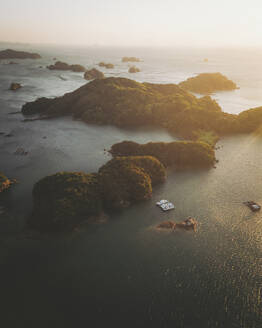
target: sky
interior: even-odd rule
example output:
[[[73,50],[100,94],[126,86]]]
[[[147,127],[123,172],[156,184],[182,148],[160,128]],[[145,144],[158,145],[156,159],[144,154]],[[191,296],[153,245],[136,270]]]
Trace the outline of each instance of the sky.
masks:
[[[245,46],[262,46],[262,0],[130,0],[20,0],[1,1],[0,12],[0,41],[59,44],[114,46]]]

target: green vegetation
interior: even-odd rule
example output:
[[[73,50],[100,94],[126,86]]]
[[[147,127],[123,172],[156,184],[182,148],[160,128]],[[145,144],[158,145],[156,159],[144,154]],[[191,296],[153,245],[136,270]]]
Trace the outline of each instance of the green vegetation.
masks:
[[[123,141],[112,146],[110,151],[113,156],[153,156],[156,158],[167,167],[170,166],[175,166],[184,169],[190,167],[210,167],[214,165],[216,160],[214,151],[212,147],[207,144],[202,142],[186,141],[171,142],[167,143],[163,142],[150,142],[146,144],[139,144],[135,142],[129,141]]]
[[[180,83],[179,86],[184,89],[188,91],[189,91],[202,94],[209,94],[218,91],[226,91],[233,90],[237,89],[237,85],[232,81],[230,80],[225,76],[220,73],[203,73],[193,77],[192,77]]]
[[[195,131],[195,137],[196,141],[201,142],[203,142],[207,144],[212,147],[214,147],[218,140],[219,139],[217,135],[212,132],[213,131],[197,130],[199,131]]]
[[[40,230],[62,230],[65,228],[70,228],[77,224],[89,216],[98,214],[102,208],[102,204],[99,191],[98,174],[87,174],[80,172],[62,172],[46,177],[35,184],[33,191],[33,198],[34,206],[32,216],[29,221],[29,225]]]
[[[33,191],[33,201],[34,205],[32,215],[29,221],[30,226],[42,231],[60,231],[66,229],[71,229],[82,221],[94,216],[98,216],[105,209],[119,209],[130,205],[136,202],[149,199],[152,194],[152,185],[159,183],[164,182],[166,177],[166,171],[162,164],[156,159],[148,156],[149,157],[127,157],[115,158],[100,168],[98,173],[87,174],[80,172],[61,172],[44,178],[35,184]]]
[[[120,158],[115,158],[103,166],[99,170],[100,176],[103,193],[103,197],[104,203],[106,208],[113,209],[123,208],[128,206],[133,203],[140,201],[146,200],[151,198],[152,192],[152,188],[150,176],[146,172],[144,169],[138,166],[131,160],[123,160]]]
[[[1,173],[0,174],[0,193],[7,189],[11,186],[12,182],[11,180],[10,180],[5,176]]]

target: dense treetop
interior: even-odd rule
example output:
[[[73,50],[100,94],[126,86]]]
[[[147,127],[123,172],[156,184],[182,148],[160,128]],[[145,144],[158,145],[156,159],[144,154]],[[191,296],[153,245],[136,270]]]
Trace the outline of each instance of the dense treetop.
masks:
[[[197,167],[209,167],[213,166],[216,160],[214,151],[212,147],[207,144],[202,142],[186,141],[179,141],[164,143],[166,142],[150,142],[146,144],[139,144],[135,142],[131,141],[123,141],[112,146],[110,151],[113,156],[153,156],[166,166],[175,166],[180,168]]]

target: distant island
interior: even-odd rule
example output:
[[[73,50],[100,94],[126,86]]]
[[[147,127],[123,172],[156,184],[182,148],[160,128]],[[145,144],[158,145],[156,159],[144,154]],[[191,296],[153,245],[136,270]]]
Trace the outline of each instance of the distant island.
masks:
[[[140,62],[141,60],[139,58],[135,57],[123,57],[122,60],[122,62]]]
[[[101,63],[97,64],[99,65],[97,66],[104,67],[107,69],[113,69],[114,67],[114,65],[110,63],[99,62]]]
[[[198,98],[175,84],[163,84],[141,83],[125,78],[119,78],[112,77],[103,79],[96,79],[72,92],[53,99],[41,98],[35,101],[27,103],[21,108],[24,115],[40,114],[42,116],[50,118],[65,115],[70,115],[87,123],[100,124],[109,124],[122,127],[143,126],[154,126],[164,128],[173,133],[186,139],[203,141],[214,145],[220,136],[239,133],[247,133],[254,132],[262,123],[262,107],[252,109],[244,111],[237,115],[224,113],[216,101],[209,96]]]
[[[0,51],[0,60],[3,59],[40,59],[41,57],[39,54],[35,53],[31,53],[22,51],[18,51],[10,49],[5,49],[7,50]]]
[[[77,64],[70,65],[64,62],[58,61],[53,65],[50,65],[46,67],[50,70],[61,70],[66,71],[81,72],[85,72],[86,70],[86,68],[84,66]]]
[[[225,76],[220,73],[202,73],[194,77],[192,77],[183,82],[179,83],[179,86],[184,89],[195,93],[206,94],[210,94],[219,91],[229,91],[237,89],[237,85],[232,81],[230,80]]]
[[[135,66],[131,66],[128,71],[130,73],[135,73],[140,72],[140,69]]]

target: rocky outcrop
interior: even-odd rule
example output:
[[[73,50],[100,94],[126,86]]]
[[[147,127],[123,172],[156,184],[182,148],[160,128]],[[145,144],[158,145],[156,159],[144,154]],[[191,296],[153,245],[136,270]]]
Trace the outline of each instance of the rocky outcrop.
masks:
[[[104,78],[104,74],[100,71],[95,68],[93,68],[91,69],[86,71],[84,75],[84,78],[87,80],[102,79]]]
[[[58,61],[53,65],[50,65],[46,67],[50,70],[61,70],[66,71],[81,72],[85,72],[86,70],[84,66],[76,64],[70,65],[64,62]]]
[[[114,67],[114,65],[110,63],[99,62],[101,63],[97,64],[99,65],[97,66],[104,67],[107,69],[113,69]]]
[[[177,223],[173,221],[165,221],[158,224],[156,228],[159,229],[168,229],[173,231],[177,229],[187,230],[191,230],[195,231],[197,227],[197,222],[195,218],[190,217],[185,220],[181,222]]]
[[[122,62],[140,62],[141,60],[139,58],[135,57],[123,57],[122,60]]]
[[[10,49],[5,49],[7,50],[0,51],[0,60],[3,59],[38,59],[42,57],[40,55],[36,53],[32,53],[20,51],[18,51]]]
[[[13,91],[15,91],[21,88],[22,87],[21,84],[17,83],[11,83],[11,84],[9,89]]]
[[[135,73],[140,72],[140,69],[135,66],[131,66],[128,71],[130,73]]]
[[[10,187],[15,181],[15,180],[13,181],[9,179],[1,173],[0,174],[0,193],[9,188],[10,188]]]

